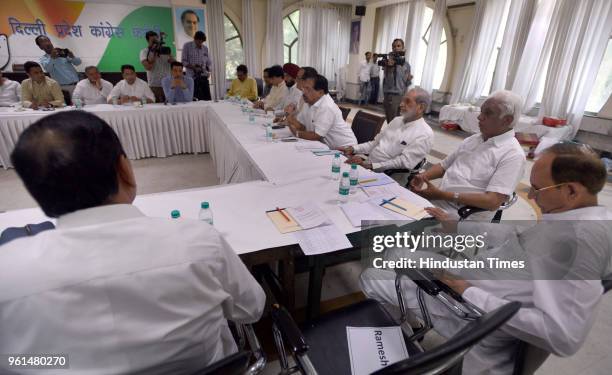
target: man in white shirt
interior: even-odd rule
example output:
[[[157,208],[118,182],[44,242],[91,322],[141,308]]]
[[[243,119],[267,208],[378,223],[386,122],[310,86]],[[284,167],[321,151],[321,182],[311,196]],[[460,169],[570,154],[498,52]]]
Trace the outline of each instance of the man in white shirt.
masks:
[[[146,97],[146,101],[149,103],[155,103],[155,96],[151,89],[146,82],[137,77],[134,67],[131,65],[126,64],[121,66],[121,72],[124,79],[117,83],[113,88],[108,96],[107,101],[109,103],[113,103],[113,98],[117,98],[120,104],[128,104],[141,101],[141,98]]]
[[[98,68],[95,66],[89,66],[84,69],[87,78],[78,82],[72,95],[73,103],[76,98],[83,100],[83,104],[89,105],[96,104],[107,104],[107,98],[114,86],[109,82],[101,78]]]
[[[299,104],[303,94],[300,88],[297,86],[296,81],[300,68],[295,64],[287,63],[283,65],[284,76],[284,80],[286,85],[288,89],[288,92],[283,101],[281,105],[281,109],[283,109],[290,105],[297,107]]]
[[[522,101],[518,95],[508,91],[498,91],[489,96],[483,104],[478,118],[481,133],[466,138],[457,149],[440,163],[413,178],[411,185],[412,190],[450,213],[456,213],[461,206],[472,206],[489,210],[471,215],[468,219],[486,221],[491,220],[498,207],[511,196],[523,174],[525,159],[524,152],[516,139],[513,128],[520,118]],[[437,188],[431,181],[442,177],[441,185]]]
[[[389,169],[412,169],[426,157],[433,145],[434,135],[432,130],[422,117],[431,102],[429,94],[421,88],[413,88],[406,93],[400,105],[402,116],[398,116],[381,130],[372,141],[353,146],[344,147],[340,149],[348,156],[347,164],[358,164],[366,168],[381,171]],[[368,157],[354,154],[368,154]]]
[[[370,78],[371,68],[370,61],[372,56],[371,52],[365,52],[365,61],[362,61],[360,65],[359,72],[360,94],[360,98],[358,102],[359,105],[366,104],[368,101],[368,97],[370,93]]]
[[[320,74],[315,78],[306,79],[303,83],[302,88],[304,100],[308,108],[303,110],[296,116],[291,113],[288,117],[287,122],[292,133],[298,138],[323,142],[333,149],[356,144],[356,138],[352,130],[342,117],[341,111],[329,95],[327,79]]]
[[[531,187],[529,195],[543,212],[542,220],[537,223],[518,223],[512,225],[450,221],[451,217],[440,208],[428,208],[428,212],[441,221],[446,232],[465,234],[487,234],[488,248],[481,250],[475,259],[495,258],[513,261],[524,261],[525,268],[505,269],[490,267],[480,270],[450,269],[442,273],[440,279],[483,311],[488,312],[511,301],[521,301],[522,307],[500,330],[495,331],[472,349],[463,360],[463,374],[512,374],[519,339],[560,357],[574,354],[584,342],[594,322],[603,290],[600,280],[612,272],[612,255],[609,250],[612,243],[611,212],[605,207],[598,205],[597,194],[602,190],[607,178],[606,169],[597,155],[579,145],[566,143],[552,146],[534,164],[531,174]],[[367,297],[398,305],[394,284],[395,271],[368,269],[361,276],[362,287]],[[466,324],[444,307],[426,296],[435,330],[446,338],[451,337]],[[404,278],[402,289],[405,305],[420,316],[415,284]],[[441,255],[421,250],[410,254],[394,248],[392,257],[407,256],[414,259],[423,257],[445,259]]]
[[[254,108],[269,110],[273,111],[278,109],[282,109],[283,100],[288,95],[288,89],[285,83],[283,68],[279,65],[275,65],[267,69],[267,73],[272,87],[268,95],[263,99],[253,104]]]
[[[4,77],[3,77],[1,69],[0,72],[0,107],[4,107],[13,105],[17,103],[21,102],[21,85],[17,82]]]
[[[75,111],[54,114],[43,118],[30,126],[21,134],[11,158],[18,174],[46,215],[57,218],[57,228],[35,236],[17,239],[3,246],[0,252],[0,296],[0,353],[67,353],[71,372],[82,374],[191,374],[237,351],[227,323],[227,319],[240,323],[252,323],[259,319],[264,309],[265,294],[238,257],[214,228],[203,221],[147,217],[131,204],[136,194],[135,177],[117,136],[103,120],[87,112]],[[6,370],[6,362],[1,362],[0,373]]]
[[[378,102],[378,97],[380,85],[380,71],[381,67],[377,63],[377,55],[373,53],[372,59],[370,63],[370,86],[371,92],[369,100],[369,103],[376,105]]]

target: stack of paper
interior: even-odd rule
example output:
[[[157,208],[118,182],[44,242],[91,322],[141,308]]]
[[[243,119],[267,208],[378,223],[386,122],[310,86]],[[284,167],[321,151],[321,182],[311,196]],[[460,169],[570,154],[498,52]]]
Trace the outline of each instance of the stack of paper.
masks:
[[[300,143],[295,146],[298,151],[310,151],[317,150],[321,151],[325,150],[329,150],[328,146],[320,142],[312,141],[300,141]]]
[[[352,245],[346,236],[334,225],[326,225],[307,230],[295,232],[294,235],[305,255],[311,255],[322,254],[353,247]]]

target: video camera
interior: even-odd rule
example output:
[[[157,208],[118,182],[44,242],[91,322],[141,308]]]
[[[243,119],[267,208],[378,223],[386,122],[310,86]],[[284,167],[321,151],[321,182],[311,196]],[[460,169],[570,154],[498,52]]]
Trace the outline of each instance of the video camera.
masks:
[[[171,51],[170,47],[166,46],[165,45],[164,37],[166,36],[166,33],[162,32],[160,32],[160,38],[158,42],[153,43],[151,47],[149,48],[149,52],[153,52],[157,55],[171,55]]]
[[[388,59],[390,58],[394,60],[396,65],[401,65],[402,67],[405,63],[405,51],[400,51],[396,52],[391,52],[387,54],[381,53],[374,53],[377,55],[377,59],[381,59],[376,63],[380,66],[385,67],[387,66]]]

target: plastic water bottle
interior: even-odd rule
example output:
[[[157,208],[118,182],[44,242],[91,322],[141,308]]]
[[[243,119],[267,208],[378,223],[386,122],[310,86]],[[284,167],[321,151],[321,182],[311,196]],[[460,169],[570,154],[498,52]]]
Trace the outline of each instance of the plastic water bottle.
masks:
[[[80,98],[74,98],[73,101],[76,109],[82,109],[82,102]]]
[[[171,218],[174,219],[178,219],[182,216],[181,215],[179,210],[172,210],[171,213]]]
[[[266,142],[272,142],[273,140],[273,135],[272,128],[271,124],[267,123],[265,128],[266,134],[265,132]]]
[[[213,214],[211,209],[210,208],[209,202],[204,201],[206,202],[201,202],[201,208],[199,214],[199,220],[204,221],[211,225],[213,225]]]
[[[118,98],[117,96],[113,96],[112,99],[112,105],[114,106],[118,106]]]
[[[249,123],[251,123],[251,124],[255,122],[255,118],[254,111],[251,109],[249,109]]]
[[[147,100],[146,96],[143,95],[141,98],[141,106],[144,107],[147,102]]]
[[[348,202],[349,190],[350,192],[349,172],[343,172],[342,177],[340,181],[339,188],[338,202],[339,204]]]
[[[357,190],[358,180],[358,174],[357,165],[355,164],[351,164],[351,168],[349,173],[350,189],[350,194],[355,194]]]
[[[331,174],[333,180],[338,180],[340,177],[341,164],[340,155],[339,153],[336,153],[332,161]]]

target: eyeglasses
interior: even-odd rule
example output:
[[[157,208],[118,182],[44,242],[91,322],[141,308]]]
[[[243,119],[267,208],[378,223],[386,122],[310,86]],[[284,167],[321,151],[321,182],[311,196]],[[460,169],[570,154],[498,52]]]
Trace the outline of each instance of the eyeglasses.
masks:
[[[529,195],[532,196],[536,197],[537,196],[539,192],[562,186],[563,185],[567,184],[567,182],[563,182],[565,183],[561,183],[545,187],[539,189],[535,189],[532,185],[530,188]]]

